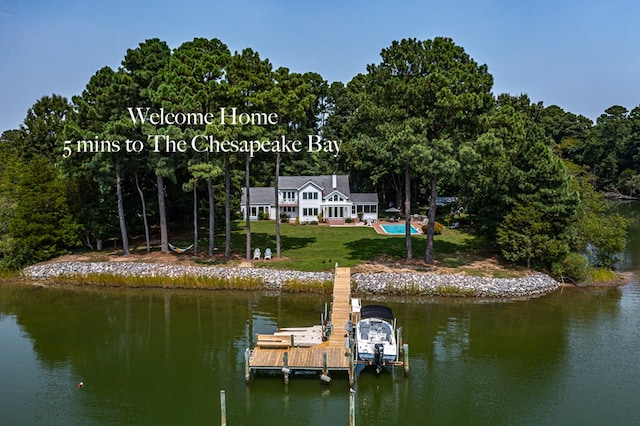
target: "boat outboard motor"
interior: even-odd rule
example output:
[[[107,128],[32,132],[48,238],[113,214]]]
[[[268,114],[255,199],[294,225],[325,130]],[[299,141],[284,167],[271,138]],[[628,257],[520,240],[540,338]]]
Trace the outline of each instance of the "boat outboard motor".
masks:
[[[384,346],[382,343],[378,343],[374,345],[374,358],[376,366],[376,372],[379,373],[382,371],[383,364]]]

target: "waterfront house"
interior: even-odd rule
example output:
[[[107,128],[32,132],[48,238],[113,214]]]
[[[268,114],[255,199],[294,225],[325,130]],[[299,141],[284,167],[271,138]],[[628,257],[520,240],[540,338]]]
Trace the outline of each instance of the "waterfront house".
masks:
[[[378,220],[378,193],[351,193],[350,188],[349,175],[332,175],[316,176],[283,176],[278,179],[279,213],[275,208],[275,187],[266,188],[250,187],[250,220],[256,220],[262,215],[268,214],[269,219],[274,220],[283,213],[289,216],[290,222],[299,219],[300,223],[318,222],[320,214],[324,220],[335,221],[355,220],[359,218],[364,222]],[[242,217],[246,219],[246,188],[243,188],[241,202]]]

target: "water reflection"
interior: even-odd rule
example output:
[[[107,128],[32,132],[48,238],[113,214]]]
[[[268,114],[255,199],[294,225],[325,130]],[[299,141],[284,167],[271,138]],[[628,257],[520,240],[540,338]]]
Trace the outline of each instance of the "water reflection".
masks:
[[[219,390],[227,390],[227,418],[238,424],[290,423],[305,424],[345,424],[348,420],[348,381],[339,377],[327,388],[316,379],[295,377],[286,387],[280,375],[261,376],[247,387],[244,383],[244,350],[252,346],[255,333],[271,333],[278,327],[318,324],[327,296],[258,293],[104,289],[49,289],[20,285],[2,285],[0,295],[0,423],[69,423],[70,418],[91,423],[211,423],[219,418]],[[358,424],[422,424],[426,421],[438,424],[490,423],[495,424],[566,424],[581,420],[640,419],[633,396],[639,372],[637,343],[640,339],[640,287],[636,284],[621,288],[586,289],[568,288],[544,297],[523,301],[483,301],[463,299],[393,299],[389,301],[410,347],[411,375],[405,379],[401,369],[377,375],[365,369],[356,382]],[[77,382],[84,381],[85,387],[79,390]],[[590,407],[607,405],[596,412]]]

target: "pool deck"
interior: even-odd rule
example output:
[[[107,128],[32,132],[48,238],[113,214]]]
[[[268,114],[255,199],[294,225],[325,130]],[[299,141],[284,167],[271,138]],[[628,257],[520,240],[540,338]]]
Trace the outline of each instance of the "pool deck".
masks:
[[[372,223],[371,227],[379,234],[384,235],[388,235],[403,236],[404,232],[400,234],[391,234],[386,232],[382,227],[382,225],[400,225],[404,227],[405,223],[404,221],[393,222],[387,221],[377,221]],[[362,222],[347,223],[343,220],[333,220],[326,223],[332,227],[370,227]],[[416,235],[423,234],[422,229],[422,221],[418,220],[412,220],[412,225],[418,232],[411,235]]]

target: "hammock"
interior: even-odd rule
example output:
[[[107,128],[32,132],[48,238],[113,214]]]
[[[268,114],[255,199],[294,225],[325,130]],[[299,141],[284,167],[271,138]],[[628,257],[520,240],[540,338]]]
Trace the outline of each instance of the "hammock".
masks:
[[[180,248],[175,246],[170,243],[169,244],[170,249],[177,253],[183,253],[189,250],[193,247],[193,244],[185,248]]]

